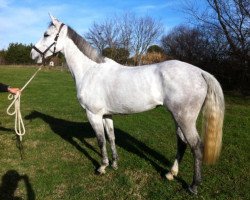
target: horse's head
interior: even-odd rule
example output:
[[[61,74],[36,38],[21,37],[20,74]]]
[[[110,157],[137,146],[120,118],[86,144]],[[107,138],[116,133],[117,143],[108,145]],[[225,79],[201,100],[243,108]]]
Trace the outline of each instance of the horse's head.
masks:
[[[31,58],[37,62],[38,63],[42,63],[44,59],[49,57],[63,50],[64,44],[65,39],[67,34],[67,29],[65,25],[54,17],[50,15],[51,19],[51,23],[47,30],[45,31],[43,36],[42,37],[33,47],[31,51]]]

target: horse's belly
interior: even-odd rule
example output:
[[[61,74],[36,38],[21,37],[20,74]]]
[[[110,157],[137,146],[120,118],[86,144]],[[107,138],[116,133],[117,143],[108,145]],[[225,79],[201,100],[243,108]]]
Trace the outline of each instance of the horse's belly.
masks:
[[[117,101],[113,101],[113,103],[109,103],[108,106],[107,110],[109,113],[107,114],[129,114],[142,112],[153,109],[154,108],[159,105],[162,105],[162,101],[156,99],[148,99],[146,100],[144,99],[139,98],[134,100],[132,99],[120,99]]]

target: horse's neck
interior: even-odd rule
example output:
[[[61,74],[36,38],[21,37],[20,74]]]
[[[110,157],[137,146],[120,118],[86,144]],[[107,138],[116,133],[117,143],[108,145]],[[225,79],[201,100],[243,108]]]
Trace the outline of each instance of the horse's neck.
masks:
[[[80,85],[82,81],[82,78],[87,71],[93,66],[97,64],[90,59],[81,52],[71,39],[67,38],[66,44],[63,53],[64,55],[69,69],[76,83],[77,91],[80,89]]]

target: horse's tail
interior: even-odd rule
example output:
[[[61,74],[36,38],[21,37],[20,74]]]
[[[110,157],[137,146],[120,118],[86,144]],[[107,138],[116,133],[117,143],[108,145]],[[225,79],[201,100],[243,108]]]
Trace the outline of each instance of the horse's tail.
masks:
[[[203,71],[202,75],[204,78],[207,84],[207,93],[205,101],[203,107],[203,117],[202,128],[204,140],[203,162],[207,164],[214,164],[217,160],[219,157],[221,149],[222,143],[222,138],[223,132],[222,132],[224,116],[224,111],[225,107],[224,100],[224,96],[220,85],[218,81],[211,75]]]

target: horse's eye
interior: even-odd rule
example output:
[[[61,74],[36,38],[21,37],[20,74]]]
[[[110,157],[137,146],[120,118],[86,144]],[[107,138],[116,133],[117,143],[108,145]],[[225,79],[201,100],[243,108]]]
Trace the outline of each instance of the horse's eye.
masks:
[[[44,33],[44,37],[48,37],[50,35],[48,33]]]

